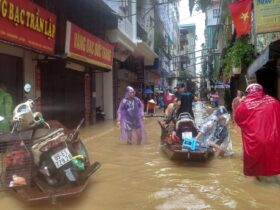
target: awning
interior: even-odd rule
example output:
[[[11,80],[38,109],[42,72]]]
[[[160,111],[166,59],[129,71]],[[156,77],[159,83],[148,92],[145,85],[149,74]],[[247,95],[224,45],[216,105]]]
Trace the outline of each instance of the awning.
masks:
[[[136,43],[135,43],[118,29],[113,29],[115,30],[110,30],[106,32],[106,34],[110,42],[115,44],[115,47],[114,58],[123,62],[130,56],[132,52],[134,52],[137,46]]]
[[[135,56],[139,56],[144,57],[144,65],[146,66],[153,65],[154,63],[155,58],[158,58],[158,56],[146,43],[141,40],[139,41],[138,39],[136,49],[134,53]]]
[[[251,78],[255,73],[257,71],[269,64],[269,63],[274,61],[278,58],[280,58],[280,40],[273,42],[261,53],[249,67],[247,71],[247,78]]]

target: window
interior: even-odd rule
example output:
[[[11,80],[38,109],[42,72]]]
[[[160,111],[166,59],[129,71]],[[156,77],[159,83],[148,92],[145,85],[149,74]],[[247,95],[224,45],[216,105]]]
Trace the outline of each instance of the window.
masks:
[[[121,7],[122,9],[128,7],[128,0],[121,0]]]
[[[213,18],[218,18],[220,14],[220,9],[213,9]]]

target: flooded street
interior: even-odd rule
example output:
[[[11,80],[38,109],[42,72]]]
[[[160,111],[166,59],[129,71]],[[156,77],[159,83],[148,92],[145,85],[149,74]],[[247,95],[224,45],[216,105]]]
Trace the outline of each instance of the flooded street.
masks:
[[[241,147],[241,138],[239,130],[236,126],[230,124],[231,135],[235,152],[233,158],[222,158],[214,159],[206,163],[179,163],[170,161],[162,151],[159,145],[160,131],[157,121],[159,118],[147,118],[145,122],[147,134],[147,144],[142,146],[121,144],[118,140],[119,131],[113,121],[108,121],[99,123],[93,127],[88,127],[83,129],[81,134],[88,149],[92,160],[100,161],[102,164],[101,168],[91,177],[90,183],[87,189],[80,197],[66,200],[59,201],[57,205],[43,204],[27,205],[19,200],[11,193],[1,192],[0,205],[1,209],[20,210],[38,209],[43,210],[48,209],[70,210],[74,209],[85,210],[136,210],[140,209],[151,210],[155,209],[159,210],[184,209],[279,209],[280,203],[279,197],[280,193],[280,186],[262,184],[252,179],[245,177],[242,172]]]

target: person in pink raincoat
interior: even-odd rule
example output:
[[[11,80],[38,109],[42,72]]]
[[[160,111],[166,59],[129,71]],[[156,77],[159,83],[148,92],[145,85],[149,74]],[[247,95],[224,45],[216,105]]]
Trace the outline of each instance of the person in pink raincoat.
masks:
[[[139,98],[135,96],[135,91],[131,86],[127,86],[125,96],[121,101],[117,112],[118,114],[117,122],[120,127],[120,139],[122,142],[126,142],[128,144],[132,144],[135,137],[135,139],[137,144],[144,144],[145,142],[144,118],[144,108],[143,104]]]

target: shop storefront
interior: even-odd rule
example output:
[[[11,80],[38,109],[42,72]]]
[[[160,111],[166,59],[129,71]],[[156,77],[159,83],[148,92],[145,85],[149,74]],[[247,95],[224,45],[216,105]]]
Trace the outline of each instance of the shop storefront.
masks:
[[[37,63],[37,59],[42,55],[53,55],[55,43],[56,25],[56,16],[50,12],[28,0],[7,0],[5,1],[0,1],[0,75],[1,75],[0,79],[7,87],[13,98],[15,105],[24,99],[23,88],[23,84],[27,82],[35,88],[35,71]],[[34,98],[36,90],[33,88],[31,93],[26,97]]]
[[[65,58],[48,59],[47,61],[42,60],[40,64],[42,87],[42,110],[49,119],[56,117],[69,127],[74,127],[83,118],[85,118],[86,125],[95,122],[95,107],[101,103],[100,101],[104,98],[102,88],[106,84],[105,80],[106,78],[97,73],[105,74],[112,69],[113,53],[113,46],[107,43],[71,22],[67,21],[65,35],[66,33],[65,46]]]
[[[246,76],[248,83],[257,82],[262,85],[266,93],[276,98],[280,99],[280,79],[279,72],[280,55],[279,50],[280,44],[280,40],[271,43],[255,60],[248,68]]]

